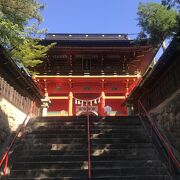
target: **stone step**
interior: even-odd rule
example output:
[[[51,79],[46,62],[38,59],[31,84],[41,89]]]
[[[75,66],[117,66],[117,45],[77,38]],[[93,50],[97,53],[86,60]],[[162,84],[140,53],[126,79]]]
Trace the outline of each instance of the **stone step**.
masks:
[[[50,150],[52,149],[38,149],[30,150],[23,148],[25,149],[20,149],[20,148],[13,152],[17,155],[16,156],[24,154],[29,155],[64,155],[87,155],[88,152],[87,149],[81,150],[73,150],[73,151],[70,149]],[[153,150],[155,149],[111,149],[106,148],[102,149],[92,149],[91,151],[91,155],[110,155],[108,154],[117,155],[121,155],[142,156],[143,154],[148,155],[146,154],[151,154],[155,155],[157,153]]]
[[[36,129],[42,127],[49,127],[47,128],[59,127],[61,129],[63,127],[70,127],[68,128],[73,129],[74,127],[76,128],[80,127],[78,128],[87,128],[87,124],[85,123],[80,123],[82,124],[78,123],[79,124],[75,123],[70,123],[72,124],[66,123],[34,123],[29,126],[29,127],[33,129]]]
[[[11,173],[11,178],[23,178],[25,177],[32,178],[36,179],[40,177],[40,178],[59,177],[61,178],[66,177],[71,177],[82,178],[86,179],[87,177],[87,170],[84,170],[79,168],[77,169],[64,169],[63,171],[60,169],[42,169],[34,170],[28,169],[30,170],[12,170]]]
[[[50,143],[49,144],[47,143],[45,144],[39,143],[35,144],[20,144],[16,145],[16,149],[18,150],[18,149],[22,150],[20,149],[26,149],[27,151],[32,150],[38,150],[36,149],[43,150],[62,150],[60,149],[67,150],[76,150],[80,149],[83,150],[87,150],[87,144],[81,143],[82,144],[78,143],[70,144],[64,143],[66,144]]]
[[[109,139],[114,138],[114,139],[118,138],[127,139],[135,139],[139,138],[144,139],[149,139],[148,135],[145,135],[143,136],[139,134],[121,133],[98,133],[100,134],[96,133],[98,134],[91,134],[91,139],[105,138]]]
[[[110,160],[106,161],[105,160],[101,161],[97,161],[93,160],[95,161],[91,161],[91,166],[95,168],[101,167],[102,168],[120,167],[150,167],[148,168],[155,167],[153,168],[158,167],[164,167],[161,161],[159,160],[135,160],[131,161],[133,160],[128,161],[126,160],[114,161]]]
[[[27,143],[38,143],[42,142],[51,143],[62,143],[62,144],[66,142],[68,143],[87,142],[87,136],[83,135],[83,138],[82,135],[78,135],[76,134],[72,137],[73,136],[68,136],[68,134],[63,135],[50,135],[48,136],[39,134],[38,136],[36,135],[26,136],[20,140],[23,141]],[[104,135],[99,136],[95,135],[97,136],[90,136],[91,142],[97,142],[101,141],[104,143],[111,142],[112,144],[115,143],[126,143],[127,141],[131,143],[151,142],[151,140],[146,138],[147,137],[141,136],[125,136],[111,137]]]
[[[90,128],[91,133],[93,134],[96,133],[107,132],[111,133],[110,132],[133,132],[144,133],[145,135],[145,132],[143,128],[142,127],[134,128],[133,127],[131,128],[116,127],[112,128],[105,128],[93,127],[95,128]],[[46,126],[48,127],[40,126],[42,127],[32,128],[31,129],[32,131],[36,130],[43,131],[41,132],[46,131],[51,131],[53,130],[59,132],[63,132],[67,130],[68,132],[72,132],[73,133],[75,131],[86,132],[87,134],[87,128],[86,126],[84,127],[83,128],[78,126],[73,128],[73,126],[71,127],[67,126],[61,127],[50,127]]]
[[[49,119],[39,120],[38,119],[30,122],[31,125],[40,124],[45,124],[43,125],[48,124],[63,124],[61,125],[65,124],[63,125],[69,125],[67,124],[71,125],[75,124],[73,125],[82,125],[87,124],[87,119],[85,118],[86,119],[76,120],[56,120],[54,119],[48,120]]]
[[[60,155],[65,154],[72,154],[87,155],[88,152],[87,145],[82,147],[72,146],[68,145],[70,146],[55,146],[47,147],[43,146],[31,147],[33,146],[27,147],[23,147],[21,146],[15,149],[14,154],[18,155],[19,154],[23,154],[23,153],[28,155],[31,154],[31,155],[36,154],[42,154],[40,155],[51,154],[53,155],[58,154]],[[118,149],[112,147],[108,147],[96,148],[93,147],[91,150],[91,154],[104,154],[104,155],[109,153],[114,154],[130,154],[135,156],[136,154],[137,156],[140,154],[156,154],[156,151],[152,148],[147,148],[121,149],[121,147]]]
[[[30,122],[30,125],[47,125],[52,124],[53,125],[57,124],[64,125],[86,125],[87,123],[87,119],[82,120],[78,121],[80,120],[76,121],[77,120],[67,121],[69,120],[65,121],[57,120],[40,121],[38,120]]]
[[[93,125],[95,126],[90,126],[91,131],[93,128],[93,130],[97,129],[112,130],[116,131],[117,130],[125,130],[123,129],[128,130],[132,130],[130,129],[135,130],[144,130],[144,128],[143,127],[138,125],[139,126],[130,125],[132,126],[126,125],[121,126],[109,125],[110,126],[106,125],[108,126],[102,125]]]
[[[127,155],[131,156],[135,156],[133,157],[137,156],[138,157],[156,155],[156,153],[154,149],[110,149],[106,148],[102,149],[93,149],[95,148],[91,149],[91,155],[98,156],[98,155],[100,156],[117,155],[117,156],[120,155],[129,156]]]
[[[55,162],[48,161],[46,162],[17,162],[13,164],[13,169],[16,170],[26,170],[30,169],[34,170],[43,169],[62,169],[60,170],[67,169],[87,169],[88,167],[87,168],[88,162],[86,161],[63,161],[57,162],[59,161]]]
[[[170,180],[170,177],[166,175],[136,175],[132,176],[134,175],[128,176],[130,175],[126,176],[114,176],[116,175],[112,176],[102,176],[104,175],[94,178],[92,177],[93,180],[100,180],[98,179],[103,180]]]
[[[138,120],[139,122],[139,116],[107,116],[101,117],[103,116],[99,117],[101,116],[93,116],[95,117],[91,116],[90,115],[90,119],[92,119],[94,121],[120,121],[118,120],[123,121],[137,121]]]
[[[105,124],[107,123],[103,124],[90,124],[90,127],[93,128],[101,128],[99,129],[103,128],[110,129],[111,128],[120,129],[133,128],[134,129],[139,128],[143,128],[143,126],[141,125],[137,125],[131,124],[133,125],[129,124],[120,125],[118,124],[112,124],[114,123],[110,124]]]
[[[29,133],[25,135],[24,138],[82,138],[87,139],[87,134],[83,134],[83,135],[79,133],[78,135],[78,133],[74,134],[67,134],[69,133],[64,134],[60,133],[62,134],[51,134],[43,133],[35,134],[33,133]]]
[[[143,176],[137,175],[139,176],[135,175],[137,176],[111,176],[103,177],[105,176],[100,176],[96,178],[93,177],[90,179],[95,180],[170,180],[169,176],[165,175],[141,175]],[[78,177],[79,178],[73,177],[48,177],[46,178],[36,178],[36,180],[55,180],[59,179],[64,180],[84,180],[84,178]],[[24,178],[7,178],[10,180],[34,180],[34,178],[22,177]]]
[[[93,139],[91,137],[91,146],[96,148],[98,147],[102,148],[111,147],[120,147],[121,149],[134,148],[147,148],[152,147],[152,143],[150,140],[144,139],[123,138],[99,138]],[[62,138],[36,138],[32,139],[32,138],[23,139],[16,145],[25,145],[25,146],[29,144],[29,145],[34,146],[46,144],[48,148],[49,147],[52,145],[72,145],[70,146],[77,145],[82,145],[83,142],[85,146],[87,143],[87,138],[81,138],[77,137],[77,138],[66,137]]]
[[[74,129],[78,129],[83,128],[87,129],[87,124],[73,124],[67,125],[69,124],[55,123],[57,124],[51,123],[46,124],[44,123],[38,123],[31,125],[31,129],[37,129],[46,127],[47,128],[54,128],[58,129],[57,128],[61,129],[65,128]],[[116,124],[110,125],[102,125],[98,124],[96,125],[90,125],[90,129],[112,129],[116,130],[123,129],[143,129],[143,127],[139,125],[114,125]]]
[[[135,154],[136,155],[132,154],[117,154],[119,153],[114,154],[110,153],[111,154],[100,154],[100,155],[96,153],[91,153],[94,155],[91,155],[91,160],[94,161],[106,161],[110,160],[110,161],[114,160],[112,161],[127,160],[156,160],[158,159],[156,155],[154,154],[137,154],[139,155]]]
[[[57,144],[55,143],[61,144],[68,143],[66,144],[81,143],[87,143],[87,138],[25,138],[20,141],[24,141],[27,145],[27,143],[31,144],[46,143],[50,143]]]
[[[138,134],[116,133],[98,133],[100,134],[96,133],[98,134],[91,134],[91,139],[105,138],[108,139],[114,138],[117,139],[115,138],[130,139],[138,139],[136,138],[146,139],[148,138],[149,139],[148,135],[143,136]],[[59,134],[55,134],[39,133],[40,134],[36,133],[35,134],[33,133],[29,133],[25,135],[24,134],[24,138],[28,138],[26,139],[33,138],[83,138],[87,139],[87,134],[79,134],[81,133],[77,134],[78,133],[74,134],[61,134],[63,133]]]
[[[81,132],[82,131],[87,131],[87,127],[85,125],[83,128],[79,126],[58,126],[60,127],[56,126],[51,126],[53,127],[49,126],[40,126],[42,127],[33,128],[35,129],[31,128],[34,130],[34,129],[37,130],[42,130],[43,131],[44,130],[49,131],[47,130],[52,130],[65,131],[65,130],[72,131],[76,131],[76,130]]]
[[[96,136],[98,134],[113,136],[119,136],[117,135],[123,136],[127,136],[125,135],[132,136],[143,136],[148,137],[148,136],[145,132],[144,130],[129,130],[125,129],[117,131],[111,130],[113,129],[108,130],[104,129],[100,129],[98,130],[90,130],[91,134],[91,136]],[[87,137],[87,129],[79,130],[75,129],[77,130],[71,129],[62,130],[52,129],[42,129],[44,130],[40,129],[42,130],[34,130],[29,132],[28,134],[39,134],[37,135],[43,134],[50,135],[48,134],[65,135],[65,134],[72,135],[76,134],[81,135],[86,135]]]
[[[85,135],[87,135],[87,129],[67,129],[69,128],[65,129],[60,129],[62,130],[58,129],[56,129],[50,128],[52,129],[44,128],[42,129],[38,129],[31,131],[31,134],[77,134],[82,135],[80,134]]]
[[[84,116],[44,116],[46,117],[42,116],[38,116],[40,117],[36,117],[36,119],[43,119],[41,120],[47,119],[51,119],[49,120],[53,119],[64,120],[69,119],[69,120],[73,119],[80,120],[78,119],[83,119],[86,117]],[[137,115],[136,117],[138,117]]]
[[[122,119],[127,120],[134,120],[139,119],[139,116],[135,116],[137,115],[133,116],[88,116],[94,120],[105,120],[103,119],[110,120],[117,120],[115,119],[119,120],[118,119],[124,120]],[[79,116],[76,118],[86,118],[86,116]],[[73,116],[69,117],[72,118],[73,118]],[[63,116],[66,117],[68,116]],[[55,117],[54,115],[53,117]],[[58,117],[57,115],[56,117]],[[63,117],[62,115],[61,117]],[[75,115],[74,117],[76,117]]]
[[[90,120],[90,125],[103,125],[101,126],[108,125],[124,126],[128,125],[126,126],[138,125],[142,125],[141,121],[137,120],[138,121],[120,121],[122,120],[114,121],[98,121]]]
[[[91,130],[91,137],[96,137],[119,138],[134,138],[132,137],[139,138],[145,138],[149,139],[149,136],[143,132],[135,132],[137,131],[129,132],[129,134],[127,130],[123,131],[125,130],[116,131],[108,130],[107,131],[102,129],[103,130]],[[32,131],[29,133],[24,134],[24,136],[25,138],[27,134],[33,135],[37,135],[37,137],[42,135],[43,136],[47,135],[45,136],[51,135],[48,137],[56,136],[54,137],[61,136],[74,136],[72,135],[78,136],[78,135],[83,137],[87,137],[87,131],[85,128],[84,130],[80,129],[79,130],[75,129],[74,130],[70,129],[58,130],[54,129],[44,129],[42,130],[36,130]]]
[[[14,161],[15,161],[19,162],[17,161],[23,162],[21,161],[27,162],[25,161],[32,162],[39,162],[43,161],[42,162],[50,161],[54,162],[52,161],[87,161],[87,155],[34,155],[30,156],[26,155],[20,155],[22,156],[14,157]]]
[[[167,175],[167,170],[163,167],[156,168],[150,167],[152,168],[140,167],[130,167],[126,168],[120,168],[116,169],[110,168],[100,168],[92,169],[91,174],[92,172],[92,177],[98,177],[103,175],[104,177],[107,176],[116,176],[114,175],[120,176],[141,175],[141,176],[144,175]]]
[[[88,119],[85,118],[87,117],[40,117],[35,119],[31,122],[74,122],[75,121],[79,122],[83,122]]]
[[[91,149],[99,148],[103,148],[118,149],[124,149],[139,148],[150,148],[154,147],[152,145],[152,143],[127,143],[129,142],[123,143],[114,144],[106,143],[107,144],[101,143],[97,143],[99,144],[92,142],[91,143]]]
[[[55,122],[51,121],[53,122],[48,121],[50,122],[45,122],[33,121],[31,124],[31,126],[36,125],[34,126],[39,126],[52,125],[56,126],[57,125],[76,125],[74,126],[83,125],[87,125],[87,121],[82,121],[84,122],[79,121],[81,122],[77,121],[69,121],[65,122],[67,121],[61,121]]]
[[[150,139],[142,138],[142,137],[140,138],[135,138],[137,139],[131,138],[93,138],[91,141],[92,144],[107,144],[108,142],[112,144],[125,143],[149,143],[151,142]]]
[[[13,160],[18,161],[38,162],[45,161],[69,161],[82,160],[87,161],[87,155],[29,155],[25,154],[27,155],[22,155],[14,158]],[[138,156],[137,155],[133,155],[127,154],[129,155],[116,154],[118,155],[110,154],[109,155],[105,154],[97,155],[99,154],[93,154],[91,157],[91,161],[109,161],[130,160],[157,160],[157,156],[152,154],[142,154]]]
[[[100,122],[111,123],[122,123],[123,125],[123,123],[127,124],[125,123],[131,124],[135,123],[136,125],[136,123],[141,124],[141,120],[140,122],[139,117],[131,117],[133,118],[127,117],[108,117],[102,118],[96,117],[98,118],[94,117],[90,117],[90,122],[98,122],[102,123]],[[33,122],[83,122],[87,120],[87,117],[39,117],[32,121]]]
[[[70,144],[64,143],[44,143],[46,144],[41,143],[31,144],[31,145],[27,143],[28,144],[18,144],[17,147],[25,148],[30,150],[31,149],[38,149],[36,148],[43,149],[57,149],[66,148],[74,150],[77,149],[87,149],[87,144],[77,143]],[[108,148],[113,149],[122,149],[143,148],[151,148],[153,147],[152,143],[127,143],[129,142],[123,143],[113,144],[109,143],[103,144],[105,143],[99,143],[99,144],[91,142],[91,149],[104,149]]]
[[[144,129],[142,128],[135,129],[131,128],[123,129],[115,129],[109,128],[111,129],[90,129],[91,134],[106,133],[125,133],[129,134],[129,133],[133,134],[146,135],[146,133]]]
[[[22,156],[20,155],[25,154],[29,156],[38,155],[67,155],[65,156],[70,155],[85,155],[85,156],[87,155],[87,151],[86,149],[82,150],[74,150],[72,151],[71,149],[67,150],[69,149],[62,150],[64,149],[60,150],[40,150],[38,149],[34,150],[30,150],[28,151],[27,149],[23,149],[19,151],[16,151],[14,152],[16,156]]]
[[[101,117],[97,116],[99,117],[91,117],[89,118],[94,120],[92,121],[116,121],[114,122],[119,121],[140,121],[138,116],[117,116],[111,117],[113,116],[109,117],[111,116]]]
[[[33,177],[35,178],[40,176],[40,177],[44,176],[45,177],[61,177],[65,176],[72,177],[81,177],[87,178],[87,170],[79,169],[63,169],[63,172],[62,169],[38,169],[38,171],[36,170],[31,169],[27,170],[12,170],[11,173],[11,177],[20,177],[18,178],[27,177]],[[167,171],[163,168],[139,168],[135,167],[137,168],[128,168],[108,169],[91,169],[92,177],[102,177],[103,174],[103,177],[110,176],[108,177],[119,176],[134,176],[152,175],[166,175]]]
[[[120,120],[123,121],[137,121],[138,120],[139,122],[139,116],[130,116],[132,117],[128,116],[103,116],[105,117],[95,116],[94,117],[92,116],[89,117],[95,121],[104,121],[102,120],[107,121],[113,121],[111,120],[116,121]]]
[[[82,167],[87,166],[88,161],[66,161],[54,162],[49,161],[45,162],[16,162],[13,164],[13,168],[17,170],[20,169],[24,170],[27,169],[41,169],[43,168],[48,169],[46,168],[53,169],[62,169],[67,168]],[[125,161],[120,160],[122,161],[93,161],[91,162],[91,166],[93,169],[98,168],[103,168],[101,169],[110,168],[117,168],[115,169],[122,167],[142,167],[151,168],[151,167],[155,168],[164,167],[160,161],[156,160],[145,160],[129,161],[123,160]]]

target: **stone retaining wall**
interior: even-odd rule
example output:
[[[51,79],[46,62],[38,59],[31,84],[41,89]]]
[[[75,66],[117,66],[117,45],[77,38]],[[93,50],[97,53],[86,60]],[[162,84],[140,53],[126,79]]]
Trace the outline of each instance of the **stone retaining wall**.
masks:
[[[180,153],[180,89],[174,93],[171,97],[166,99],[165,101],[155,108],[150,111],[150,115],[155,119],[160,126],[165,132],[166,134],[170,139],[170,140],[175,147]]]
[[[10,134],[11,130],[10,131],[8,116],[5,114],[6,113],[1,110],[3,109],[0,109],[0,146],[4,143],[6,139]]]

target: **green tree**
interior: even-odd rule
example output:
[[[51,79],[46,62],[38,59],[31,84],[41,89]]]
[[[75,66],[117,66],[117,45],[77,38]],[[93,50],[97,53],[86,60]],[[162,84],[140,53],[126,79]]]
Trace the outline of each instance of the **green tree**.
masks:
[[[29,68],[36,66],[38,64],[43,62],[42,60],[46,57],[47,53],[47,51],[55,44],[51,44],[47,46],[43,46],[39,44],[39,39],[26,38],[18,47],[18,50],[17,48],[12,50],[11,53],[12,57],[19,63],[22,63],[26,68],[31,67]]]
[[[47,50],[52,47],[52,45],[46,46],[48,47],[38,44],[41,36],[45,33],[45,30],[38,30],[38,26],[42,21],[42,17],[40,13],[44,6],[35,0],[0,0],[0,43],[7,49],[14,60],[19,62],[23,64],[26,68],[33,67],[42,62],[42,60],[46,55]],[[34,22],[29,25],[30,19]]]
[[[169,9],[175,8],[178,12],[177,19],[177,20],[179,28],[179,35],[180,33],[180,0],[162,0],[162,5],[166,6],[168,10]]]
[[[179,28],[178,29],[178,24],[177,19],[178,13],[176,10],[172,9],[167,9],[167,7],[161,4],[153,3],[146,3],[144,4],[140,3],[138,9],[138,25],[141,27],[142,31],[140,34],[140,36],[145,35],[150,38],[150,41],[152,45],[156,46],[164,41],[164,39],[173,35],[178,32]]]
[[[35,0],[0,0],[0,6],[1,16],[3,16],[5,18],[10,20],[11,21],[20,25],[25,25],[23,24],[28,22],[26,21],[30,19],[35,19],[39,21],[40,22],[42,21],[42,17],[40,13],[40,10],[44,8],[44,5],[39,3]]]
[[[0,0],[0,38],[1,44],[5,46],[6,47],[13,48],[17,46],[21,42],[24,40],[24,31],[26,26],[31,19],[36,19],[38,24],[39,23],[43,20],[40,14],[40,11],[43,7],[43,5],[38,3],[34,0]]]
[[[180,9],[180,0],[162,0],[162,5],[167,6],[168,10],[169,9],[173,7],[177,7],[175,8]]]

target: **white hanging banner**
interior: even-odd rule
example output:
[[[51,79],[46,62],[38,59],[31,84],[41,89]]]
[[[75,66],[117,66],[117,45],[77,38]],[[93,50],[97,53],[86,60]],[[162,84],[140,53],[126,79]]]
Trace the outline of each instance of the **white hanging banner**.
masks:
[[[75,100],[75,104],[78,104],[78,102],[76,98]]]
[[[97,104],[97,99],[95,99],[94,102],[94,104]]]
[[[78,99],[74,97],[73,97],[75,100],[75,104],[79,105],[84,106],[84,102],[85,103],[86,107],[89,103],[91,107],[93,104],[93,103],[96,104],[100,103],[101,99],[100,100],[101,96],[95,99],[85,100]]]
[[[90,102],[90,106],[92,106],[92,101],[93,103],[92,99]]]
[[[100,98],[98,98],[98,103],[100,103]]]

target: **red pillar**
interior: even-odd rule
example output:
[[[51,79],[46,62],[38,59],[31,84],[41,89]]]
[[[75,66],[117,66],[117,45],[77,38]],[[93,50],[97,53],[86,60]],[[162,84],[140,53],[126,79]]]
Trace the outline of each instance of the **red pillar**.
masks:
[[[101,95],[100,108],[100,115],[103,116],[105,115],[104,106],[105,108],[105,94],[102,90]]]
[[[73,93],[71,92],[69,92],[69,97],[68,95],[69,102],[69,106],[68,115],[71,116],[73,115]]]

